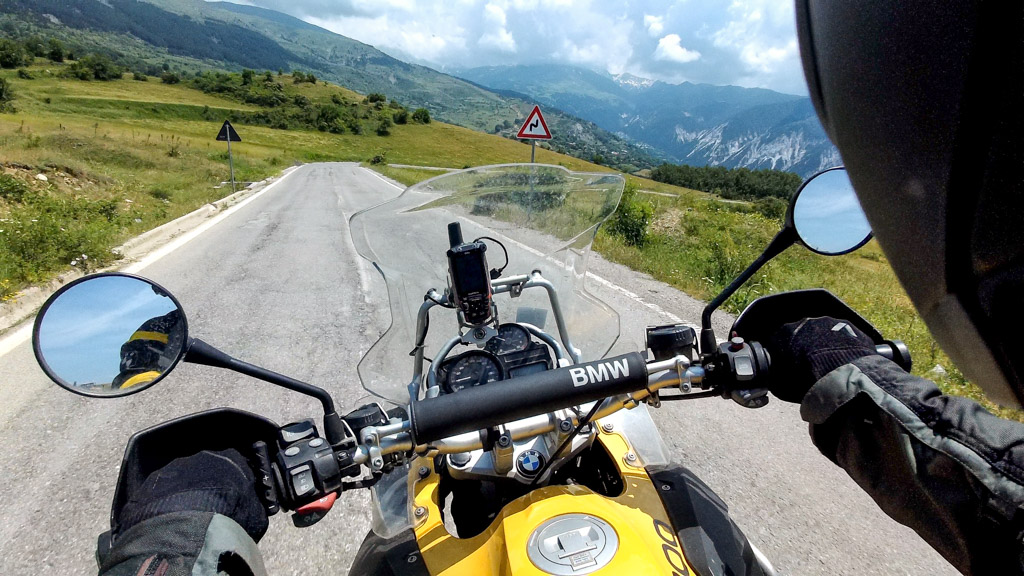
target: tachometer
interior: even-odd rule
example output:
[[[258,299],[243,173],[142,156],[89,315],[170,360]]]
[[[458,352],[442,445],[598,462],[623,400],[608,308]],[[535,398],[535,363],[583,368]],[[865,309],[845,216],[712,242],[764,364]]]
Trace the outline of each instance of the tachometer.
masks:
[[[524,328],[516,324],[502,324],[498,329],[498,333],[494,336],[486,343],[485,348],[488,351],[500,355],[526,350],[532,341],[529,332]]]
[[[466,388],[477,386],[504,379],[504,370],[499,360],[493,354],[483,351],[470,351],[446,363],[447,369],[446,387],[448,392],[453,393]]]

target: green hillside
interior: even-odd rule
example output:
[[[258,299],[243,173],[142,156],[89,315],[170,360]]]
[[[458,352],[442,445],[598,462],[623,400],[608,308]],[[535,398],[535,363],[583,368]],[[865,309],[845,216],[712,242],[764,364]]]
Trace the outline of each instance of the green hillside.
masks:
[[[78,266],[96,267],[111,261],[110,247],[227,194],[231,187],[214,188],[228,178],[226,147],[214,139],[224,119],[231,119],[245,142],[233,146],[238,180],[259,181],[293,164],[314,161],[368,161],[375,157],[386,162],[452,167],[528,160],[529,146],[437,121],[396,123],[404,108],[390,101],[370,102],[366,97],[331,84],[299,82],[292,75],[255,75],[250,85],[280,95],[286,104],[268,107],[241,101],[250,91],[240,74],[208,74],[208,87],[230,90],[224,93],[206,93],[194,86],[199,80],[171,85],[152,77],[140,82],[127,73],[120,81],[86,81],[62,77],[77,64],[46,62],[38,58],[36,64],[18,71],[4,70],[0,73],[13,97],[6,113],[0,113],[0,143],[4,175],[0,177],[0,294],[4,299],[28,284],[42,281],[76,261]],[[591,169],[600,168],[547,150],[538,150],[538,161]],[[339,126],[318,124],[331,111],[338,111]],[[388,124],[387,135],[380,135],[382,122]]]
[[[413,108],[424,107],[439,119],[479,131],[494,132],[497,126],[520,124],[535,104],[522,98],[503,96],[476,85],[421,66],[405,63],[369,46],[277,12],[223,2],[208,3],[201,0],[79,0],[0,0],[0,28],[7,37],[24,40],[34,37],[58,37],[77,53],[102,52],[127,68],[155,75],[167,68],[185,77],[207,70],[301,70],[364,94],[380,92]],[[550,146],[583,159],[598,158],[627,171],[652,167],[657,163],[646,150],[589,122],[552,109],[544,110],[555,137]]]

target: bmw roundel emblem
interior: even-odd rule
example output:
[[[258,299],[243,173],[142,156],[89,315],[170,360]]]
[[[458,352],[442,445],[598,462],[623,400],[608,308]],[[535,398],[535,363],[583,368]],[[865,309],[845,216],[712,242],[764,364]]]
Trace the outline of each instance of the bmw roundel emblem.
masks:
[[[539,472],[543,465],[543,456],[537,450],[529,449],[520,454],[517,459],[517,468],[520,473],[527,476],[534,476]]]

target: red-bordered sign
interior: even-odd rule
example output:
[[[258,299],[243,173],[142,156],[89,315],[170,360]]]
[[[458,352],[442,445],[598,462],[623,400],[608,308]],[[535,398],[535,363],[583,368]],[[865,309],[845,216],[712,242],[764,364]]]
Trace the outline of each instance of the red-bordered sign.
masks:
[[[517,134],[517,138],[522,139],[536,139],[547,140],[552,139],[551,133],[544,119],[539,106],[535,106]]]

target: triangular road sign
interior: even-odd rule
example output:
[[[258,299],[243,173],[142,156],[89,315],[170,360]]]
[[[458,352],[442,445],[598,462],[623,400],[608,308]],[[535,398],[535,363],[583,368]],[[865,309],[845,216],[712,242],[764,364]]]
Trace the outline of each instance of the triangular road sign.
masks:
[[[242,140],[229,121],[225,121],[216,139],[218,141],[228,141],[237,142],[241,142]]]
[[[552,139],[552,135],[541,113],[539,106],[535,106],[517,134],[517,138],[522,139],[540,139],[547,140]]]

